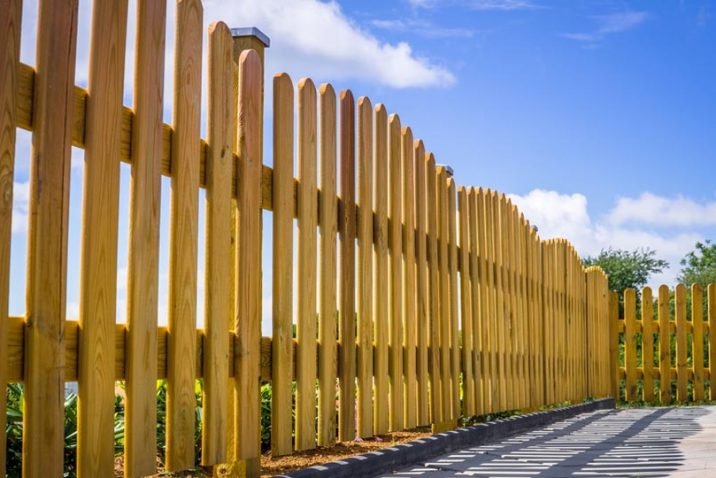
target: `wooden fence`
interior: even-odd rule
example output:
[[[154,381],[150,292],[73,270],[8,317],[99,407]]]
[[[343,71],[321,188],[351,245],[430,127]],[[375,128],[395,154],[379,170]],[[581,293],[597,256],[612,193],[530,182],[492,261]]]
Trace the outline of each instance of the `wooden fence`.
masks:
[[[286,74],[276,75],[268,89],[273,96],[273,169],[263,165],[263,45],[255,38],[233,38],[225,23],[214,23],[209,30],[207,139],[200,139],[202,4],[197,0],[178,2],[172,125],[162,124],[165,14],[164,0],[138,0],[133,107],[122,105],[127,15],[127,0],[94,1],[88,90],[74,86],[77,2],[40,0],[36,66],[19,63],[21,0],[5,0],[0,9],[0,342],[0,384],[24,383],[23,476],[60,476],[63,468],[63,404],[65,380],[79,382],[77,466],[81,476],[111,476],[114,464],[113,417],[116,381],[126,382],[124,476],[142,476],[156,472],[157,379],[167,379],[166,469],[176,470],[232,462],[235,475],[257,475],[260,456],[260,382],[272,382],[271,449],[274,455],[426,425],[442,430],[455,427],[459,418],[612,395],[607,282],[601,269],[584,269],[574,248],[564,240],[543,241],[503,193],[461,186],[385,107],[306,79],[295,86]],[[31,130],[33,141],[25,317],[7,317],[15,127]],[[118,209],[120,161],[131,165],[127,324],[116,321]],[[67,263],[70,146],[84,148],[81,262]],[[161,175],[171,178],[168,327],[158,327],[159,227]],[[272,337],[262,337],[262,213],[272,211]],[[79,322],[65,319],[67,269],[81,267]],[[196,457],[194,444],[197,379],[203,394],[201,457]],[[198,277],[198,235],[205,234],[205,277]],[[197,283],[205,280],[205,303],[197,303]],[[198,231],[198,211],[205,207],[206,230]],[[197,331],[197,309],[204,307],[205,326]],[[297,257],[294,262],[294,220],[297,224]],[[206,189],[206,204],[199,204],[199,188]],[[1,443],[0,465],[4,470],[5,444]]]
[[[623,314],[621,314],[617,294],[611,292],[610,303],[613,335],[612,342],[615,371],[614,396],[628,402],[657,402],[663,404],[716,400],[716,295],[716,284],[710,284],[705,291],[700,285],[694,283],[689,292],[684,285],[677,285],[672,291],[666,284],[659,287],[656,298],[649,287],[643,288],[638,299],[635,289],[625,289],[623,296]]]

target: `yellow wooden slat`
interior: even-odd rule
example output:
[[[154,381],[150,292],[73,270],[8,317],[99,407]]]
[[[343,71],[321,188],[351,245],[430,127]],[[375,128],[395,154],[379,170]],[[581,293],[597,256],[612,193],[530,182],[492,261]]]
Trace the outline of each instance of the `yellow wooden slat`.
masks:
[[[403,395],[403,355],[402,346],[403,342],[402,311],[402,227],[402,175],[401,158],[402,148],[400,119],[397,115],[391,114],[388,119],[388,156],[389,204],[390,216],[389,220],[390,280],[390,305],[389,362],[390,384],[390,403],[389,412],[390,429],[395,431],[403,429],[404,412]]]
[[[447,179],[448,207],[448,262],[450,315],[449,328],[450,338],[449,345],[450,354],[452,418],[456,422],[461,413],[460,404],[460,343],[458,335],[458,286],[457,275],[458,271],[457,248],[457,212],[455,180],[451,177]]]
[[[445,168],[441,166],[437,168],[437,193],[438,249],[438,277],[440,304],[437,317],[439,323],[440,333],[439,348],[440,356],[443,416],[443,421],[448,422],[454,419],[452,398],[451,394],[452,388],[452,373],[450,363],[450,320],[451,314],[449,290],[449,273],[448,262],[449,220],[447,174]],[[445,424],[440,424],[441,431]]]
[[[294,174],[294,95],[293,84],[288,74],[278,74],[273,77],[273,179],[273,234],[278,240],[273,240],[272,341],[272,388],[271,421],[272,425],[271,444],[272,457],[289,454],[293,451],[292,436],[292,418],[293,394],[292,388],[293,342],[293,232],[294,228],[293,215],[295,204],[292,189]]]
[[[355,180],[355,106],[352,93],[348,90],[340,92],[340,159],[340,179],[342,206],[339,223],[340,239],[340,269],[339,273],[340,287],[340,341],[342,346],[339,357],[340,378],[339,427],[339,441],[349,441],[355,439],[355,377],[356,373],[355,354],[355,243],[356,233]]]
[[[503,411],[507,410],[510,404],[507,394],[506,353],[507,349],[505,333],[506,327],[506,301],[505,292],[506,286],[505,282],[506,274],[504,260],[504,246],[506,239],[504,235],[504,225],[503,206],[504,194],[491,194],[493,221],[493,247],[495,251],[496,312],[495,316],[497,364],[497,386],[498,410]]]
[[[127,0],[112,2],[96,2],[93,9],[87,109],[86,116],[82,227],[80,290],[80,341],[77,463],[78,473],[87,476],[105,476],[111,474],[114,467],[114,369],[114,354],[113,339],[116,309],[118,208],[120,163],[119,154],[119,124],[116,120],[122,108],[127,12]]]
[[[373,435],[373,321],[372,298],[373,224],[373,191],[372,186],[373,164],[373,141],[372,104],[366,96],[358,99],[358,199],[359,203],[358,230],[358,289],[357,293],[358,305],[358,366],[357,370],[358,398],[357,416],[358,420],[358,437],[369,437]]]
[[[438,236],[438,204],[437,173],[435,167],[435,159],[432,153],[428,153],[426,162],[427,206],[427,222],[428,240],[427,255],[429,271],[428,283],[430,299],[430,342],[429,346],[430,360],[430,385],[431,407],[431,424],[438,424],[443,422],[444,417],[443,413],[442,386],[440,346],[440,327],[439,314],[441,304],[440,299],[437,240]]]
[[[417,302],[415,248],[415,203],[414,152],[413,137],[411,129],[406,127],[402,131],[402,149],[401,153],[403,176],[403,185],[402,212],[404,231],[402,238],[403,248],[405,252],[404,264],[403,311],[405,356],[404,361],[404,428],[411,429],[417,425],[418,408],[417,403],[416,353],[417,339],[417,329],[416,316]]]
[[[425,425],[429,424],[429,382],[428,355],[428,343],[430,335],[429,324],[429,290],[428,281],[429,275],[427,262],[426,237],[427,220],[426,211],[426,170],[424,145],[422,141],[415,141],[415,196],[416,238],[416,250],[417,314],[416,318],[418,330],[417,380],[418,392],[418,425]]]
[[[486,284],[484,256],[482,241],[478,240],[478,228],[482,229],[477,222],[482,218],[478,214],[478,201],[481,201],[481,194],[472,187],[467,193],[466,203],[468,218],[467,217],[468,226],[466,230],[469,252],[470,294],[470,314],[472,334],[472,351],[468,359],[471,363],[473,376],[473,398],[474,408],[473,413],[478,416],[485,413],[485,366],[484,353],[485,349],[482,335],[484,322],[486,314],[486,300],[485,296]],[[466,253],[463,245],[461,247],[462,254]]]
[[[319,88],[320,126],[321,197],[319,222],[320,228],[320,275],[319,300],[320,304],[319,337],[319,399],[318,442],[319,446],[329,446],[335,442],[336,408],[335,403],[336,391],[337,357],[336,246],[337,218],[336,185],[336,98],[334,90],[329,84],[324,84]]]
[[[641,300],[642,342],[642,367],[645,371],[645,377],[643,383],[643,399],[651,402],[654,398],[654,387],[652,377],[654,355],[653,344],[653,300],[651,288],[646,287],[642,289]]]
[[[693,375],[694,375],[693,388],[693,401],[704,401],[704,341],[703,324],[704,320],[703,313],[703,288],[698,284],[694,283],[691,287],[691,317],[693,328],[692,355]]]
[[[25,335],[24,368],[25,376],[23,428],[23,477],[59,476],[63,473],[64,405],[63,367],[64,363],[64,328],[66,281],[66,267],[72,110],[77,18],[77,2],[59,2],[44,0],[39,3],[37,50],[37,73],[34,86],[32,156],[30,190],[26,308],[28,329]]]
[[[461,330],[462,342],[461,346],[463,369],[463,381],[464,415],[471,416],[476,415],[475,400],[475,373],[473,369],[473,342],[474,338],[472,310],[473,305],[472,296],[472,278],[470,274],[470,259],[472,255],[469,240],[469,217],[468,195],[464,187],[459,187],[458,192],[458,208],[460,216],[459,233],[461,250],[460,261],[461,271],[460,275],[461,311]]]
[[[375,253],[373,291],[374,318],[375,326],[374,330],[376,351],[374,366],[375,395],[374,418],[374,431],[377,436],[387,433],[389,429],[389,357],[388,338],[390,333],[389,322],[389,300],[388,275],[389,266],[388,247],[388,137],[387,113],[384,106],[379,104],[374,111],[375,134],[373,155],[375,176],[374,189],[374,203],[376,218],[374,231],[375,241]]]
[[[0,390],[5,391],[8,379],[7,359],[9,298],[12,222],[13,196],[17,106],[15,93],[17,88],[22,5],[22,0],[11,0],[4,3],[0,13],[0,72],[0,80],[3,86],[0,90]],[[6,470],[6,393],[0,393],[0,475],[4,475]]]
[[[166,463],[168,471],[176,471],[191,468],[194,464],[194,445],[195,407],[194,376],[184,363],[194,363],[196,354],[195,337],[197,269],[199,164],[196,159],[200,152],[200,119],[202,31],[203,8],[199,1],[191,0],[177,4],[177,26],[174,81],[174,132],[172,139],[172,171],[169,276],[169,340],[167,406]]]
[[[317,193],[317,145],[316,90],[311,79],[301,79],[298,84],[298,164],[299,186],[297,202],[298,214],[297,337],[298,341],[296,411],[296,451],[315,448],[316,434],[315,424],[316,416],[316,397],[317,361],[316,285]]]
[[[667,404],[671,402],[671,380],[670,376],[671,364],[670,339],[670,305],[669,288],[663,284],[658,290],[658,308],[659,336],[659,358],[660,380],[660,403]]]
[[[161,171],[164,59],[165,50],[164,35],[166,20],[166,1],[141,1],[137,5],[134,102],[135,117],[132,132],[132,164],[127,297],[127,363],[124,468],[126,477],[149,475],[156,472],[156,432],[146,424],[156,422],[157,332],[159,257],[159,233],[161,190]],[[222,332],[226,341],[226,326]]]
[[[235,361],[236,377],[235,409],[236,459],[242,461],[248,475],[257,475],[260,467],[260,411],[259,392],[261,324],[262,311],[261,306],[261,209],[260,198],[262,158],[261,148],[262,140],[262,109],[261,94],[263,86],[263,72],[259,56],[253,49],[241,53],[239,64],[238,140],[240,161],[239,166],[238,203],[239,211],[237,226],[239,233],[237,254],[236,281],[236,329],[238,353]]]
[[[707,288],[707,293],[708,305],[707,309],[709,329],[709,354],[710,388],[710,400],[716,400],[716,283],[710,283]]]
[[[483,341],[486,351],[486,368],[488,372],[488,381],[484,386],[487,405],[486,412],[496,412],[499,408],[498,396],[497,353],[497,330],[496,321],[497,299],[497,289],[495,271],[494,222],[494,208],[492,191],[484,191],[480,189],[479,193],[481,197],[478,204],[478,214],[481,227],[480,236],[481,254],[484,258],[483,263],[483,269],[486,273],[486,285],[483,291],[486,300],[485,315],[483,326],[487,330],[483,335]]]
[[[687,349],[686,310],[686,287],[682,284],[678,284],[675,288],[675,311],[676,333],[676,358],[677,380],[677,401],[684,402],[688,401],[687,388],[688,379],[687,372]]]

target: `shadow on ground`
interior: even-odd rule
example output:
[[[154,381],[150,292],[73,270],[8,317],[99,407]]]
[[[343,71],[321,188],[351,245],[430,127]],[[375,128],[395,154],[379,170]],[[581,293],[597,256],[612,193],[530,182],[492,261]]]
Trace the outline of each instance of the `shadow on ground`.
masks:
[[[634,476],[665,477],[678,470],[684,464],[685,456],[678,446],[682,440],[701,431],[699,419],[708,413],[704,408],[665,408],[610,410],[581,415],[545,428],[512,437],[496,443],[462,450],[441,456],[428,462],[395,472],[392,476],[427,476],[431,478],[477,476],[549,478],[566,477],[617,477]]]

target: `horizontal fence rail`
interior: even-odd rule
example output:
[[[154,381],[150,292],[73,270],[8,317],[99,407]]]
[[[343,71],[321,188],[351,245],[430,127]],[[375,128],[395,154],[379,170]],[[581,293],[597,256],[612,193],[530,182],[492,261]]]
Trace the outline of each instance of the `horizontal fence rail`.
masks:
[[[565,239],[543,240],[506,195],[489,189],[463,186],[386,106],[304,79],[296,83],[283,73],[264,86],[264,43],[256,36],[234,36],[221,21],[208,28],[207,139],[201,138],[203,8],[199,0],[177,2],[173,98],[164,98],[166,0],[137,1],[133,106],[122,104],[128,11],[126,0],[94,1],[88,88],[74,86],[77,3],[40,0],[36,66],[19,63],[21,0],[10,0],[0,13],[0,367],[0,386],[22,382],[22,474],[29,477],[61,476],[64,470],[86,476],[112,476],[117,451],[124,454],[124,476],[143,476],[156,473],[158,449],[169,472],[214,465],[226,476],[258,476],[263,443],[274,456],[425,425],[437,431],[456,428],[460,419],[616,395],[615,321],[605,273],[597,267],[584,268],[575,249]],[[30,222],[27,237],[11,234],[16,127],[31,131]],[[68,264],[69,195],[71,146],[84,149],[81,260]],[[28,253],[25,316],[8,317],[10,242],[26,240]],[[126,200],[129,213],[126,324],[117,321],[119,210]],[[65,383],[77,381],[79,392],[76,469],[69,469],[64,441]],[[79,317],[66,318],[67,270],[81,270]],[[262,211],[271,211],[271,284],[262,282],[262,246],[268,231]],[[167,317],[159,317],[160,254],[169,257]],[[271,117],[273,168],[264,164],[263,117]],[[265,287],[271,288],[271,337],[261,337]],[[164,251],[159,240],[160,211],[170,210],[169,247]],[[132,168],[129,198],[119,193],[120,163]],[[627,347],[627,380],[631,387],[637,375],[633,351]],[[117,406],[124,411],[122,437],[118,442],[114,421]],[[171,182],[170,204],[161,204],[162,176]],[[166,101],[172,101],[172,124],[161,121]],[[632,307],[627,318],[627,334],[636,335]],[[0,473],[6,468],[6,446],[0,442]],[[273,112],[264,112],[264,95],[272,95]],[[694,323],[694,336],[702,337],[708,327]],[[270,401],[261,397],[262,384],[270,384]],[[0,418],[10,416],[0,393]],[[205,264],[198,264],[200,242],[204,244]],[[203,280],[204,304],[198,301],[196,292]],[[676,362],[680,385],[685,360]],[[706,381],[703,363],[693,374]],[[677,324],[677,344],[687,339]]]
[[[620,306],[616,292],[611,292],[612,345],[615,360],[614,383],[615,397],[627,402],[642,402],[666,404],[716,400],[716,293],[716,284],[710,284],[705,289],[697,283],[689,289],[680,284],[671,289],[666,284],[659,287],[656,296],[650,287],[643,288],[639,293],[633,289],[626,289],[621,298],[623,302]]]

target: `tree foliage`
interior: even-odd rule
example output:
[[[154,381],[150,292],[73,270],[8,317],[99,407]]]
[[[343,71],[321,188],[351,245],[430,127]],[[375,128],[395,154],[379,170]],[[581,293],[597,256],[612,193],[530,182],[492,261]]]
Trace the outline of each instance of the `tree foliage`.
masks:
[[[689,286],[696,283],[704,287],[711,283],[716,283],[716,244],[713,244],[709,239],[704,242],[697,242],[694,249],[685,256],[680,262],[682,268],[678,280],[679,282]]]
[[[614,290],[621,293],[625,288],[634,288],[639,290],[646,285],[651,274],[662,272],[669,265],[667,261],[657,258],[655,251],[649,248],[641,248],[631,251],[609,248],[600,252],[596,257],[585,257],[582,262],[587,266],[595,265],[601,267],[608,276],[608,282],[610,290]]]

